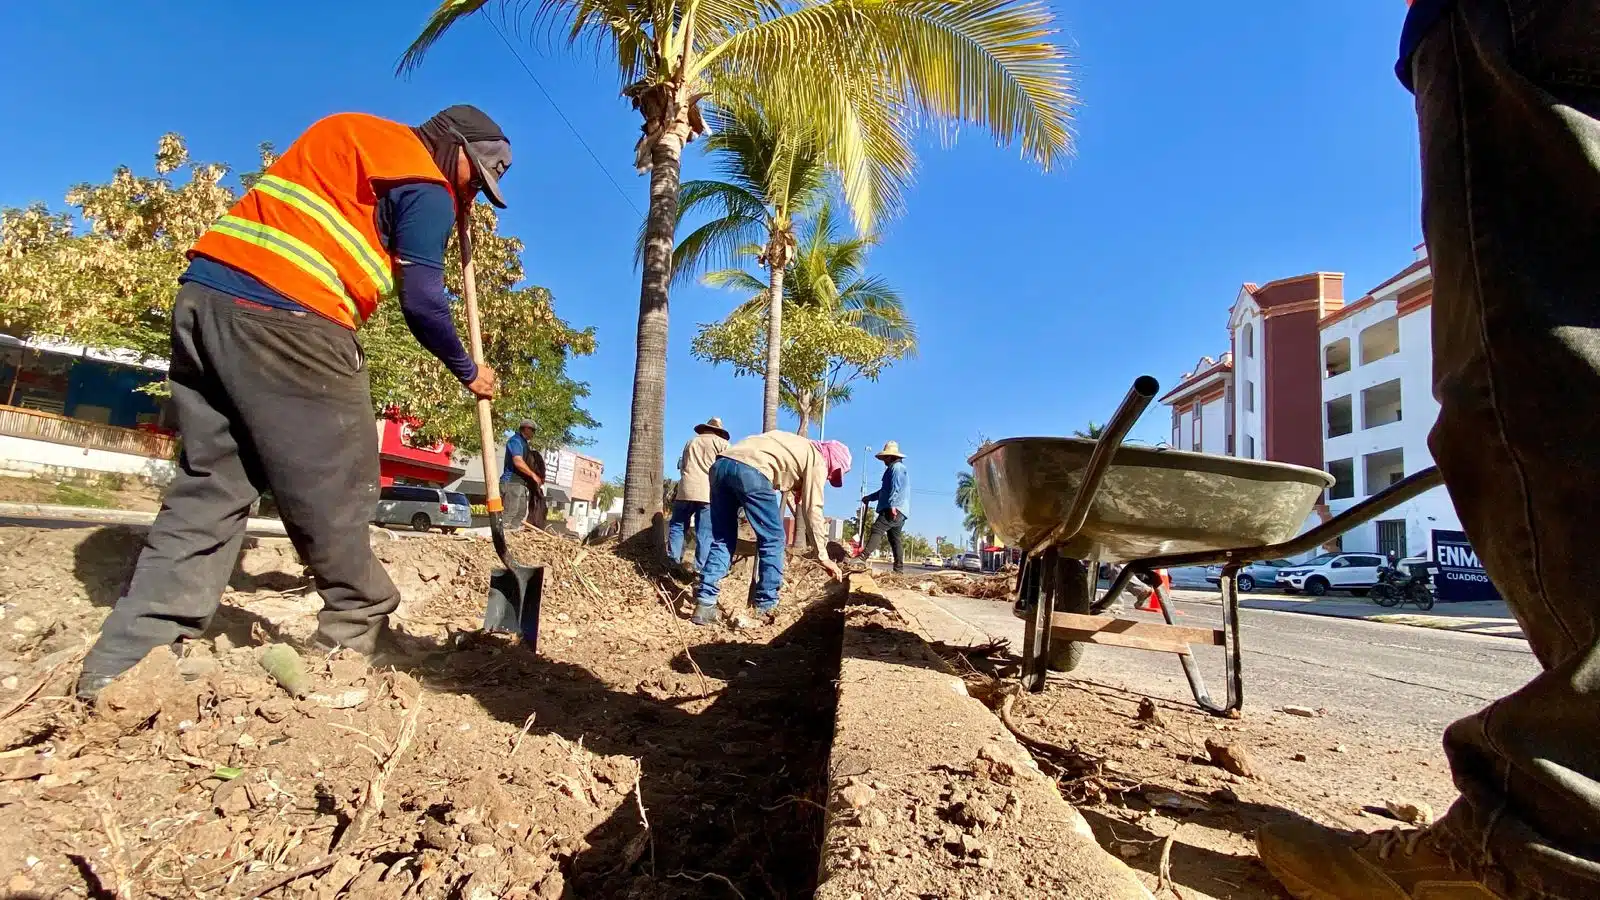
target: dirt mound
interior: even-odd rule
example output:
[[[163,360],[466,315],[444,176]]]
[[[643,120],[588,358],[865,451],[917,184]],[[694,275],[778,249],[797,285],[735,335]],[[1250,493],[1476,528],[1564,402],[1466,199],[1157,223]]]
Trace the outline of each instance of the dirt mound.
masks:
[[[396,624],[437,649],[404,671],[374,671],[358,658],[303,656],[310,689],[299,699],[286,692],[259,664],[265,645],[308,637],[319,602],[285,541],[256,541],[244,552],[208,638],[154,653],[104,693],[94,716],[68,697],[79,657],[129,577],[141,537],[135,530],[0,530],[0,811],[26,827],[0,833],[0,895],[29,896],[114,892],[128,882],[143,896],[468,897],[704,897],[731,885],[747,896],[807,897],[815,885],[822,777],[830,728],[839,615],[820,590],[826,579],[816,564],[793,560],[778,623],[750,632],[693,628],[667,610],[688,595],[647,560],[542,534],[513,537],[517,560],[547,566],[543,632],[537,656],[511,639],[477,633],[493,551],[484,541],[443,537],[375,538],[374,548],[404,594]],[[751,566],[742,561],[723,596],[734,599]]]

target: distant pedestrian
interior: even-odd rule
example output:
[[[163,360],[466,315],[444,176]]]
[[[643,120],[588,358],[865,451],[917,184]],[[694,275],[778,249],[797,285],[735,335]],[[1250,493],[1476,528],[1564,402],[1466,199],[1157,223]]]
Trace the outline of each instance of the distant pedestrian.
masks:
[[[719,417],[712,417],[706,423],[695,426],[696,436],[685,444],[678,465],[680,477],[670,516],[668,554],[672,565],[681,565],[688,526],[693,523],[696,539],[694,573],[698,573],[704,569],[712,541],[711,519],[707,511],[710,501],[709,471],[719,455],[729,448],[729,433],[723,426]]]
[[[507,442],[501,484],[503,507],[503,522],[514,530],[527,527],[542,530],[547,523],[547,502],[543,489],[546,477],[546,465],[541,453],[533,448],[532,443],[537,425],[531,420],[524,419]]]
[[[720,583],[730,568],[732,549],[737,545],[739,514],[741,508],[757,537],[757,568],[753,598],[758,619],[768,621],[778,606],[785,562],[785,541],[782,494],[793,494],[798,515],[803,517],[820,566],[838,579],[840,568],[828,558],[824,543],[823,506],[825,483],[839,488],[851,466],[850,450],[837,441],[816,442],[786,431],[774,431],[749,437],[725,450],[710,468],[711,547],[701,573],[693,622],[698,625],[712,624],[717,618]]]
[[[903,454],[899,450],[897,442],[890,440],[875,457],[886,464],[879,490],[862,497],[862,504],[877,502],[876,515],[861,556],[868,558],[876,551],[886,538],[891,551],[893,572],[902,574],[904,565],[902,534],[909,502],[909,480]]]

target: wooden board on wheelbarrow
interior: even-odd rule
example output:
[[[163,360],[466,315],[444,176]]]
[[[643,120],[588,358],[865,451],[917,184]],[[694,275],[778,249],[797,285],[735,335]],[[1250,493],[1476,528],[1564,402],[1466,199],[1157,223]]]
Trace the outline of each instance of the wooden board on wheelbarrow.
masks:
[[[1149,447],[1123,446],[1117,450],[1080,532],[1074,537],[1057,534],[1068,512],[1096,441],[1054,437],[1018,437],[987,444],[969,459],[987,518],[1002,542],[1029,549],[1056,544],[1064,557],[1120,562],[1177,553],[1263,546],[1287,540],[1300,531],[1322,491],[1334,484],[1329,474],[1300,466]]]
[[[1117,619],[1100,616],[1057,612],[1052,615],[1051,636],[1053,641],[1073,641],[1154,651],[1177,653],[1189,653],[1191,645],[1222,646],[1225,640],[1222,630],[1171,625],[1127,619]]]

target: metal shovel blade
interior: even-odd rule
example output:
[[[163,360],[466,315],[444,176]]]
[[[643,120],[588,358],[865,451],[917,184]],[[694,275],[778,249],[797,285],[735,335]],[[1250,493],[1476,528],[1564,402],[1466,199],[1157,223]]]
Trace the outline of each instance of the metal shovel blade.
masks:
[[[513,632],[521,635],[525,644],[531,649],[537,650],[544,572],[544,567],[513,565],[509,568],[493,569],[490,580],[484,627],[485,631]]]

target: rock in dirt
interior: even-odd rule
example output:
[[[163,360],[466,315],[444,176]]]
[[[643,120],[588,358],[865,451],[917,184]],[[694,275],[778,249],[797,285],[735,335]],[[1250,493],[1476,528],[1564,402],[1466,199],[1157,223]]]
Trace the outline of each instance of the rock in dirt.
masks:
[[[840,791],[840,798],[851,808],[857,811],[867,808],[874,800],[876,793],[870,786],[863,784],[851,784]]]
[[[1149,698],[1142,698],[1139,704],[1137,715],[1139,721],[1146,722],[1156,726],[1162,726],[1164,722],[1154,701]]]
[[[964,827],[970,828],[979,827],[987,829],[992,827],[1000,821],[1000,814],[990,805],[981,801],[969,800],[953,804],[950,810],[950,815],[953,821]]]
[[[1213,764],[1233,774],[1247,778],[1253,778],[1255,773],[1252,758],[1243,745],[1226,743],[1208,738],[1205,743],[1207,752]]]
[[[1280,712],[1293,716],[1305,718],[1313,718],[1318,716],[1317,710],[1299,706],[1285,706],[1280,708]]]
[[[132,729],[159,716],[171,699],[166,696],[174,685],[182,683],[177,659],[168,646],[160,646],[153,650],[131,670],[102,690],[96,699],[96,711],[104,719],[124,729]]]
[[[1404,800],[1385,801],[1384,807],[1389,814],[1400,821],[1417,826],[1427,826],[1433,823],[1434,813],[1430,805],[1425,802]]]
[[[1208,811],[1210,807],[1204,803],[1182,794],[1176,792],[1154,789],[1145,789],[1142,795],[1144,799],[1154,807],[1180,812],[1201,812]]]

